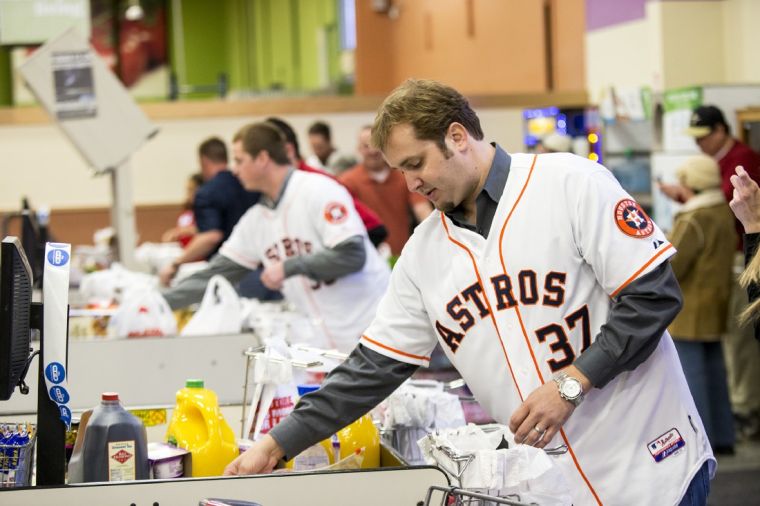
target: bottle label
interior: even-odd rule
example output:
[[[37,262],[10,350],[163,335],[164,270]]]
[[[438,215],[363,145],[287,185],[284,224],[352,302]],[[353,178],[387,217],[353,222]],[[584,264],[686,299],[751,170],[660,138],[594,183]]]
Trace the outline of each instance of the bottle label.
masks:
[[[136,476],[135,440],[130,440],[126,441],[108,442],[108,453],[109,481],[126,481],[135,480]]]
[[[318,443],[308,448],[295,457],[293,461],[293,471],[304,471],[313,470],[328,466],[330,462],[328,455],[324,447]]]

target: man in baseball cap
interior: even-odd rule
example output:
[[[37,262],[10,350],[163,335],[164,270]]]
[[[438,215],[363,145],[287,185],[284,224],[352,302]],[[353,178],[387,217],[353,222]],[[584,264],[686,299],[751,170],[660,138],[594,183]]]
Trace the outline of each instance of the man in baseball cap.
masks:
[[[721,109],[713,105],[703,105],[694,109],[691,116],[689,127],[684,130],[685,134],[694,137],[696,143],[702,153],[714,159],[720,167],[721,181],[721,188],[728,202],[733,198],[733,187],[729,179],[735,172],[737,166],[743,166],[753,180],[760,183],[760,155],[731,135],[731,127],[727,122]],[[662,192],[670,198],[683,204],[685,198],[684,186],[680,184],[670,184],[660,183],[659,187]],[[741,238],[744,231],[737,220],[736,224],[737,232]],[[737,245],[737,249],[741,250],[741,239]]]
[[[684,133],[697,139],[703,138],[713,132],[719,124],[727,132],[731,131],[721,110],[717,107],[712,105],[704,105],[696,108],[693,112],[690,120],[690,124]]]

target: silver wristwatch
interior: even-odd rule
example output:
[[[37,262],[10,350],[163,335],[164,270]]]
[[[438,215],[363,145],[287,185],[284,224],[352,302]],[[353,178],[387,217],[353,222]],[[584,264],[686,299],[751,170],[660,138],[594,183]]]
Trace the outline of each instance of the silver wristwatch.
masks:
[[[563,372],[559,372],[552,377],[553,381],[557,384],[560,396],[564,399],[572,403],[576,408],[582,401],[584,396],[581,382],[576,378],[570,376]]]

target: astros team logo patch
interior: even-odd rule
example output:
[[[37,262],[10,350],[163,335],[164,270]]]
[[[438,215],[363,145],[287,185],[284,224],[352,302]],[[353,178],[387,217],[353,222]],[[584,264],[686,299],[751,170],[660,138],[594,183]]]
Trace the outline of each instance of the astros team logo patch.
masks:
[[[338,202],[331,202],[326,205],[324,212],[324,217],[326,221],[332,224],[339,224],[343,222],[347,219],[348,215],[348,211],[344,205]]]
[[[654,230],[654,224],[638,203],[631,199],[623,199],[615,206],[615,218],[618,228],[625,234],[635,238],[645,238],[652,234]]]

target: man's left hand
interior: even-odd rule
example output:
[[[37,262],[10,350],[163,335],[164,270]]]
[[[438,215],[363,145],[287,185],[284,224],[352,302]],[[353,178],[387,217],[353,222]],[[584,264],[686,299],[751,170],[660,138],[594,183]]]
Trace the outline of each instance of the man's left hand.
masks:
[[[261,275],[261,280],[265,287],[271,290],[281,290],[285,277],[284,264],[281,262],[276,262],[265,267]]]
[[[509,427],[513,434],[516,443],[523,443],[543,449],[559,431],[575,409],[574,405],[560,396],[558,386],[553,380],[549,379],[546,383],[531,392],[510,418]],[[586,393],[591,386],[589,380],[572,365],[565,370],[568,375],[579,379]]]

